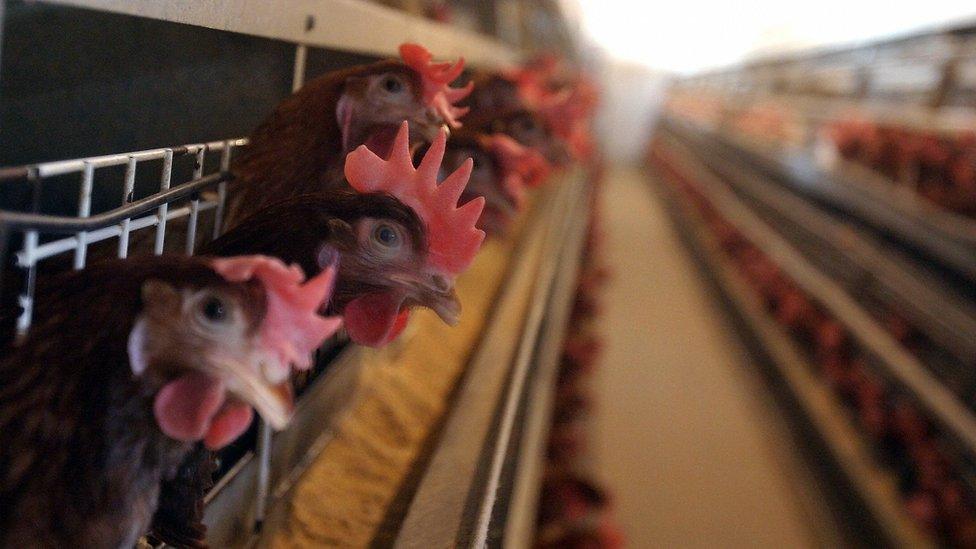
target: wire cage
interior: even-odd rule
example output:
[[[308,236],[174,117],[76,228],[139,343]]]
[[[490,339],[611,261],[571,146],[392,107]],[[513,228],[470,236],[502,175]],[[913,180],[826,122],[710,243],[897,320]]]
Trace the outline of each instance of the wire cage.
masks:
[[[183,253],[189,255],[221,233],[228,186],[235,183],[229,169],[234,156],[247,144],[247,138],[236,138],[0,168],[0,191],[9,210],[0,210],[0,283],[5,309],[19,312],[14,319],[4,319],[4,333],[12,342],[30,329],[38,276],[72,269],[79,270],[98,259],[144,254]],[[249,515],[252,519],[252,530],[259,531],[271,493],[272,430],[258,418],[246,434],[217,453],[218,466],[207,504],[252,458],[257,460],[255,487]],[[316,351],[312,369],[293,378],[293,389],[299,403],[305,391],[321,377],[348,342],[344,334],[335,335]],[[305,44],[295,44],[292,91],[303,86],[309,50]],[[49,198],[76,195],[78,200],[68,208],[63,201]]]
[[[795,189],[841,188],[843,175],[809,164],[801,168],[800,153],[783,163],[770,148],[762,152],[715,130],[701,128],[672,115],[660,124],[651,155],[652,166],[677,224],[711,276],[763,361],[772,365],[772,374],[805,421],[814,424],[809,436],[833,460],[848,490],[838,492],[871,509],[873,527],[896,545],[917,544],[921,532],[902,504],[921,475],[899,449],[895,412],[920,417],[940,456],[967,491],[976,488],[976,419],[972,395],[972,375],[974,316],[971,279],[953,269],[940,253],[965,244],[929,230],[924,222],[904,223],[898,228],[880,223],[866,223],[870,216],[847,205],[854,204],[857,188],[853,183],[820,206],[815,192],[808,197]],[[866,377],[885,385],[885,431],[872,431],[858,412],[862,403],[842,378],[831,377],[822,343],[796,320],[781,314],[788,300],[780,297],[796,289],[848,337],[842,351],[858,358]],[[749,277],[744,241],[784,274],[794,288],[780,293],[765,293]],[[885,322],[896,317],[913,327],[912,340],[900,340]],[[939,244],[928,249],[906,245],[923,239]],[[830,408],[840,412],[841,421],[830,420]],[[883,471],[878,482],[869,480],[874,471]],[[866,449],[853,451],[852,440]],[[876,489],[891,482],[892,490]],[[727,235],[742,234],[742,242]]]
[[[90,262],[112,257],[123,258],[138,254],[184,253],[188,255],[221,233],[228,185],[235,184],[229,170],[235,154],[247,144],[247,138],[236,138],[0,168],[0,192],[7,210],[0,210],[0,277],[5,310],[19,311],[15,318],[4,320],[4,335],[13,340],[30,329],[38,275],[84,267]],[[250,458],[258,459],[251,513],[253,531],[259,529],[268,503],[272,478],[270,474],[273,438],[271,430],[258,418],[246,434],[219,452],[214,492],[221,490]],[[348,341],[341,334],[327,340],[316,353],[313,369],[293,380],[296,399],[317,380]],[[291,90],[299,89],[305,80],[308,47],[303,43],[293,43],[294,61]],[[66,208],[63,196],[78,196],[72,208]],[[56,195],[62,200],[49,200]]]
[[[88,262],[107,257],[127,258],[130,254],[176,252],[192,255],[199,244],[219,236],[228,184],[233,184],[229,169],[232,156],[248,142],[240,138],[212,142],[43,163],[4,169],[0,175],[0,185],[21,187],[29,199],[24,211],[0,211],[4,288],[17,286],[15,306],[21,310],[13,328],[18,336],[30,329],[37,276],[47,270],[83,269]],[[259,470],[268,471],[272,439],[270,429],[262,424],[220,453],[217,483],[245,456],[252,452],[260,461]],[[60,187],[61,193],[76,187],[78,199],[74,216],[42,211],[40,198],[48,187]],[[295,381],[295,391],[298,396],[326,369],[343,341],[333,338],[318,352],[313,370]],[[256,517],[260,518],[269,489],[270,475],[259,473]],[[141,171],[157,182],[154,189],[137,189],[136,180]],[[106,195],[115,195],[118,203],[105,209]],[[103,207],[94,211],[93,202]]]
[[[193,254],[198,242],[201,217],[207,217],[210,239],[218,236],[221,225],[231,157],[235,149],[247,143],[243,138],[222,141],[51,162],[5,169],[0,174],[0,184],[25,186],[29,198],[28,211],[0,211],[0,234],[5,235],[3,253],[12,242],[20,245],[12,255],[12,265],[23,271],[24,283],[16,302],[22,310],[16,322],[16,333],[21,335],[30,327],[36,277],[42,262],[70,255],[72,269],[83,269],[89,260],[89,249],[97,245],[100,255],[107,255],[107,245],[114,241],[114,255],[120,258],[128,257],[134,236],[153,231],[152,252],[158,255],[167,250],[167,228],[170,221],[185,220],[182,249],[187,254]],[[41,211],[41,198],[46,185],[70,183],[72,177],[78,189],[77,210],[74,215],[62,215]],[[103,197],[118,184],[112,177],[100,177],[102,172],[114,167],[124,167],[122,187],[117,207],[93,213],[93,196]],[[136,199],[136,176],[140,169],[159,172],[158,189]],[[174,165],[182,158],[193,159],[192,173],[186,181],[174,181]],[[216,154],[216,167],[208,170],[208,160]]]
[[[11,162],[13,166],[0,168],[0,288],[5,310],[19,311],[15,318],[1,318],[5,336],[14,337],[30,330],[37,283],[47,273],[80,269],[100,259],[169,253],[192,254],[221,233],[228,190],[236,183],[230,171],[234,160],[247,144],[240,131],[222,129],[196,143],[33,163]],[[172,2],[128,3],[111,0],[61,0],[44,3],[75,12],[76,17],[104,17],[99,25],[127,16],[158,30],[170,24],[202,33],[223,33],[258,41],[273,53],[248,57],[249,67],[269,58],[277,62],[270,93],[260,94],[252,107],[266,114],[261,103],[302,87],[307,75],[393,53],[402,41],[420,42],[441,56],[462,56],[473,65],[504,65],[519,59],[516,48],[483,35],[436,23],[368,2],[307,0],[283,5],[253,0],[222,0],[202,6]],[[253,538],[270,516],[269,509],[303,467],[302,461],[321,449],[329,421],[340,412],[342,396],[350,391],[360,352],[340,333],[317,350],[313,368],[294,379],[297,413],[288,429],[276,435],[258,419],[247,434],[219,452],[215,485],[206,498],[209,543],[222,546]],[[528,376],[542,340],[553,339],[546,348],[551,371],[557,362],[555,339],[566,319],[585,226],[573,222],[585,212],[583,174],[574,172],[550,205],[535,214],[548,237],[535,236],[531,248],[541,259],[516,266],[526,273],[540,268],[537,278],[529,275],[509,298],[514,304],[530,297],[535,304],[532,327],[504,345],[519,345],[519,375]],[[503,371],[511,365],[486,354],[478,362],[509,401],[505,408],[506,422],[515,422],[515,413],[545,415],[545,406],[524,403],[522,392],[546,389],[529,384],[509,396]],[[496,442],[499,449],[492,470],[495,483],[480,505],[485,509],[477,531],[485,534],[498,487],[503,471],[501,463],[510,461],[508,438],[523,438],[522,432],[512,431]],[[487,427],[494,420],[495,408],[486,406],[482,414],[469,413],[456,420]],[[514,506],[509,516],[520,516],[524,532],[535,513]],[[200,134],[199,111],[193,111],[188,141]],[[427,531],[424,520],[411,520],[409,530]],[[243,101],[232,96],[238,89],[229,84],[225,102]],[[475,456],[482,442],[462,441]],[[173,31],[164,49],[184,37]],[[534,285],[539,276],[548,281],[545,292]],[[0,39],[3,31],[4,3],[0,1]],[[168,93],[186,94],[177,82]],[[505,317],[502,323],[510,325],[525,319]],[[224,116],[240,114],[240,108],[221,111]],[[561,302],[554,320],[548,309]],[[147,144],[136,138],[133,149]],[[449,466],[438,472],[456,474]],[[497,28],[499,36],[513,34]],[[428,506],[441,505],[433,497]],[[106,112],[101,106],[92,116]]]

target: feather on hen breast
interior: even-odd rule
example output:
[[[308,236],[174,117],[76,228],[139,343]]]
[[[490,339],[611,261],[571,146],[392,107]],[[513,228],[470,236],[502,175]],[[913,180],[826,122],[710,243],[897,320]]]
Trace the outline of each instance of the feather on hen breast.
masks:
[[[104,263],[52,279],[39,290],[34,327],[0,365],[0,531],[0,547],[54,546],[130,547],[145,530],[156,507],[160,481],[171,477],[198,440],[215,449],[236,436],[249,424],[252,406],[277,429],[287,424],[292,404],[286,380],[292,364],[302,365],[300,357],[338,328],[339,320],[321,318],[317,313],[331,290],[332,269],[301,285],[301,273],[267,257],[215,259],[164,256]],[[283,322],[295,330],[281,331]]]
[[[284,101],[250,136],[247,150],[233,163],[232,171],[238,180],[229,194],[226,227],[232,228],[245,217],[282,198],[319,191],[342,183],[342,170],[346,154],[364,144],[379,156],[386,157],[402,121],[409,121],[411,146],[429,143],[441,126],[457,127],[465,110],[452,106],[471,91],[471,87],[451,88],[450,83],[464,67],[463,59],[452,65],[434,63],[430,52],[415,44],[404,44],[401,48],[402,60],[388,60],[329,73],[312,80]]]

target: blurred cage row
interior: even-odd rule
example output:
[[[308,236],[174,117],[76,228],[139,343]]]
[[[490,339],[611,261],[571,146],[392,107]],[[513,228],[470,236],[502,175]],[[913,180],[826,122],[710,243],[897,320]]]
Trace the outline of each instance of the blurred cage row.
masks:
[[[245,136],[278,102],[309,79],[332,70],[395,55],[398,43],[411,40],[429,45],[439,58],[464,56],[471,67],[509,67],[537,51],[558,51],[571,60],[578,55],[569,24],[557,2],[306,1],[282,4],[248,0],[208,3],[71,0],[63,2],[12,1],[2,3],[0,84],[0,255],[5,296],[14,296],[20,314],[3,318],[4,337],[13,338],[30,329],[36,280],[48,267],[84,269],[93,250],[123,258],[136,253],[191,253],[220,234],[232,161],[247,144]],[[299,407],[291,428],[277,435],[261,424],[221,452],[213,490],[206,497],[207,542],[216,547],[248,546],[272,530],[273,509],[324,446],[350,405],[365,352],[340,335],[319,350],[314,368],[294,382]],[[497,276],[523,280],[503,299],[535,305],[532,315],[505,307],[473,313],[486,317],[483,339],[471,353],[499,369],[492,378],[500,382],[515,362],[493,358],[518,349],[522,367],[554,369],[556,358],[550,348],[544,361],[535,359],[562,338],[586,225],[571,222],[586,215],[586,175],[577,170],[561,176],[567,182],[534,209],[516,245],[524,254]],[[508,503],[474,523],[459,510],[496,501],[498,486],[468,470],[470,493],[459,481],[454,509],[435,498],[420,498],[409,508],[388,513],[405,519],[415,506],[460,513],[453,530],[430,534],[430,514],[405,525],[410,534],[427,536],[432,546],[479,535],[508,511]],[[490,533],[531,539],[539,476],[505,473],[500,494],[528,481],[530,488],[510,512],[519,531]],[[515,398],[519,406],[506,413],[545,416],[549,411],[526,403],[511,387],[499,384],[492,399]],[[485,443],[503,444],[486,431],[484,439],[447,440],[440,445],[477,453]],[[499,465],[542,460],[543,448],[526,458],[513,440],[511,449],[498,455]],[[492,425],[502,412],[491,407],[465,419],[467,428]],[[499,324],[520,325],[529,322],[521,334],[492,335]],[[408,333],[396,352],[426,336]],[[456,474],[443,466],[433,474]]]
[[[602,131],[591,162],[573,163],[534,192],[510,234],[487,243],[470,272],[458,281],[466,315],[454,330],[422,315],[382,351],[357,346],[341,333],[318,350],[314,367],[292,381],[299,403],[290,427],[276,434],[260,422],[220,453],[204,516],[210,546],[620,547],[640,525],[641,508],[631,509],[623,534],[614,519],[615,494],[636,490],[629,485],[602,486],[590,439],[596,417],[617,409],[614,394],[600,394],[599,373],[621,367],[601,359],[607,329],[601,292],[615,266],[601,263],[603,248],[626,240],[606,233],[599,222],[634,213],[600,209],[601,149],[624,158],[637,130],[648,140],[642,156],[647,181],[749,351],[749,368],[766,382],[750,399],[773,398],[775,415],[790,427],[776,450],[798,455],[807,470],[787,480],[813,524],[804,524],[822,546],[976,547],[976,27],[966,22],[859,44],[765,55],[719,69],[674,77],[607,60],[588,46],[574,1],[304,0],[286,3],[228,0],[205,3],[84,0],[4,2],[0,32],[0,287],[19,312],[0,319],[4,337],[30,329],[36,282],[46,269],[84,268],[95,254],[194,253],[219,235],[230,184],[229,167],[248,148],[246,136],[287,95],[322,73],[394,56],[403,41],[423,43],[441,60],[463,56],[474,69],[516,66],[546,51],[598,72],[603,93]],[[626,299],[653,307],[660,289],[645,284]],[[643,420],[635,416],[616,424],[629,437],[642,434]],[[735,523],[738,509],[710,509],[717,524]],[[640,448],[647,455],[689,459],[670,447]],[[732,457],[711,454],[703,465],[724,472]],[[705,441],[734,439],[743,433],[691,433]],[[675,505],[709,506],[709,497],[690,502],[680,486]],[[641,258],[648,243],[630,238],[627,253]],[[668,367],[642,355],[634,361],[651,372]],[[666,90],[651,128],[647,124],[657,91]],[[630,494],[628,502],[657,503],[654,493]]]
[[[670,88],[646,155],[652,182],[757,357],[766,365],[765,375],[799,433],[799,441],[821,468],[828,499],[851,542],[897,546],[976,546],[976,279],[976,122],[973,99],[976,88],[976,29],[968,25],[863,44],[768,56],[735,66],[677,79]]]

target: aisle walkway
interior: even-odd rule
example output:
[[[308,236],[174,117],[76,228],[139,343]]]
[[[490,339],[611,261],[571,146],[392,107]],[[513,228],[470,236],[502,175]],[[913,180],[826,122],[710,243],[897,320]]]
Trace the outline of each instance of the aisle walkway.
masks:
[[[631,548],[680,547],[803,547],[814,543],[792,483],[799,466],[788,443],[783,442],[773,411],[767,405],[714,299],[667,218],[663,208],[638,171],[616,170],[610,172],[602,202],[607,238],[605,257],[615,275],[605,294],[604,331],[607,347],[594,387],[599,408],[593,427],[594,468],[613,491],[618,516]]]

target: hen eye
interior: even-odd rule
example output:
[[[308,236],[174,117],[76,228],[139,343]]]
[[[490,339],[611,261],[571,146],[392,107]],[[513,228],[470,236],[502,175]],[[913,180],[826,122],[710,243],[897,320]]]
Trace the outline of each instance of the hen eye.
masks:
[[[403,87],[403,83],[398,79],[394,77],[388,77],[384,79],[382,85],[385,90],[390,93],[398,93],[402,91]]]
[[[226,307],[223,301],[216,297],[210,297],[203,302],[201,311],[203,315],[208,321],[216,323],[224,322],[228,316]]]
[[[400,246],[400,234],[392,227],[386,224],[377,226],[373,233],[373,239],[382,246],[389,248],[395,248]]]

